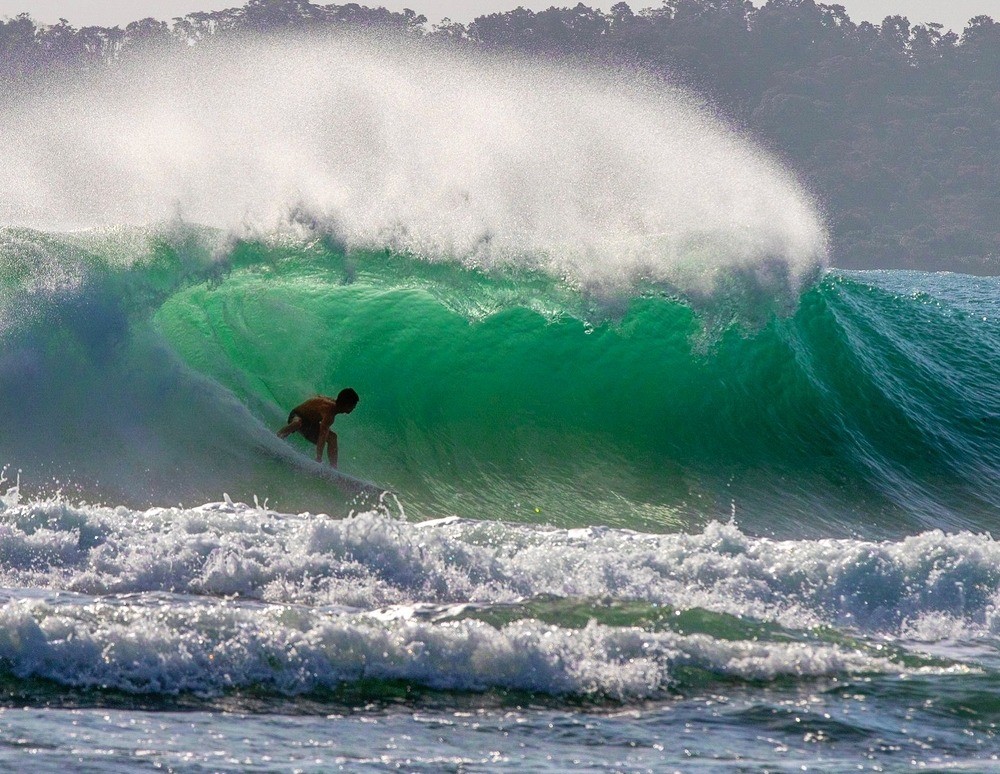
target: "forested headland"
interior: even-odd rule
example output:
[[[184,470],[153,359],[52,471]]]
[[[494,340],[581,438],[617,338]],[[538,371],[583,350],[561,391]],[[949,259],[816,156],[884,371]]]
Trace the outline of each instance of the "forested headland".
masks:
[[[384,29],[456,46],[550,58],[591,58],[611,66],[633,66],[657,73],[705,97],[728,122],[779,156],[817,197],[830,226],[833,263],[843,267],[898,267],[1000,274],[1000,24],[986,15],[974,17],[960,33],[893,15],[878,25],[853,22],[843,7],[806,0],[771,0],[758,7],[748,0],[667,0],[659,7],[636,11],[622,1],[606,12],[582,5],[534,12],[524,9],[482,16],[465,25],[445,20],[435,24],[412,10],[399,13],[356,5],[317,5],[305,0],[250,0],[245,6],[217,12],[192,13],[168,22],[148,18],[115,28],[39,25],[26,13],[0,22],[0,89],[9,99],[38,73],[110,67],[134,54],[162,46],[188,47],[223,36],[297,28]]]

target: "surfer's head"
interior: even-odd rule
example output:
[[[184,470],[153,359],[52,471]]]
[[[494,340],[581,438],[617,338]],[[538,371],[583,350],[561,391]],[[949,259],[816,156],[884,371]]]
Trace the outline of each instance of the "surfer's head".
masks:
[[[352,388],[345,388],[339,392],[336,398],[337,409],[338,413],[351,413],[359,402],[359,397],[357,392]]]

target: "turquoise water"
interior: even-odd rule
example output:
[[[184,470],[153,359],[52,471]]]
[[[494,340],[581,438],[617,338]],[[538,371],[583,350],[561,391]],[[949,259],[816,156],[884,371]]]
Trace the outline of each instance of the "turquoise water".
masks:
[[[799,289],[737,271],[700,296],[662,282],[602,293],[525,268],[481,269],[383,251],[347,251],[327,241],[238,242],[218,252],[213,231],[150,229],[69,235],[7,229],[0,235],[0,447],[6,467],[0,518],[0,758],[13,765],[29,753],[41,769],[125,770],[140,764],[188,770],[490,770],[500,767],[543,770],[888,769],[920,764],[980,770],[996,764],[1000,549],[992,537],[998,498],[1000,383],[997,279],[898,272],[825,272]],[[362,396],[357,412],[337,419],[344,479],[313,463],[308,445],[274,436],[289,408],[311,392],[333,392],[350,383]]]
[[[38,288],[5,329],[3,445],[34,487],[53,476],[91,498],[139,507],[207,502],[225,492],[247,503],[255,496],[281,510],[334,509],[329,482],[308,461],[308,444],[274,439],[289,409],[311,394],[353,385],[363,397],[362,409],[339,420],[344,446],[344,472],[398,493],[412,519],[454,515],[571,527],[601,524],[656,532],[692,528],[732,516],[755,532],[780,537],[902,536],[924,528],[989,530],[998,504],[998,333],[993,279],[899,273],[827,273],[797,294],[769,299],[771,313],[763,315],[759,286],[692,300],[662,285],[599,298],[529,271],[486,272],[406,257],[312,247],[238,246],[222,261],[209,260],[194,247],[151,237],[136,263],[117,263],[118,237],[90,246],[30,232],[7,232],[7,248],[16,257],[47,250],[79,279],[71,290]],[[55,434],[20,431],[44,426],[58,416]],[[10,283],[27,269],[11,261]]]

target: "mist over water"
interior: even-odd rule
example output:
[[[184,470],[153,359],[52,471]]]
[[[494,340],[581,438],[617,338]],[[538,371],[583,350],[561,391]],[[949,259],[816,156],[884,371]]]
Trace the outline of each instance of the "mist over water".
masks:
[[[454,54],[393,39],[337,38],[243,42],[238,47],[205,45],[183,54],[140,60],[72,82],[48,84],[41,94],[3,111],[0,128],[9,144],[0,178],[0,219],[3,223],[57,229],[158,222],[175,217],[240,233],[267,234],[295,222],[321,228],[350,248],[384,247],[430,260],[459,259],[482,268],[510,264],[541,269],[594,290],[627,288],[638,280],[662,282],[694,291],[709,291],[720,269],[762,267],[793,287],[825,260],[825,231],[816,210],[792,176],[683,93],[639,75]]]

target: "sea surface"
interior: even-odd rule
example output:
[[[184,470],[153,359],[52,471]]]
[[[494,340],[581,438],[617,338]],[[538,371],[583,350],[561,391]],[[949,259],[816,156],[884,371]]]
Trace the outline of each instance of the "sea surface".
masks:
[[[0,187],[0,768],[36,771],[801,771],[996,770],[1000,765],[1000,344],[1000,280],[952,274],[829,269],[822,217],[792,175],[681,95],[662,97],[660,85],[612,89],[602,77],[385,50],[343,41],[274,47],[139,68],[133,90],[102,74],[5,107],[0,118],[12,160]],[[307,442],[275,437],[292,405],[351,385],[362,396],[357,411],[337,418],[341,471],[314,462]]]

